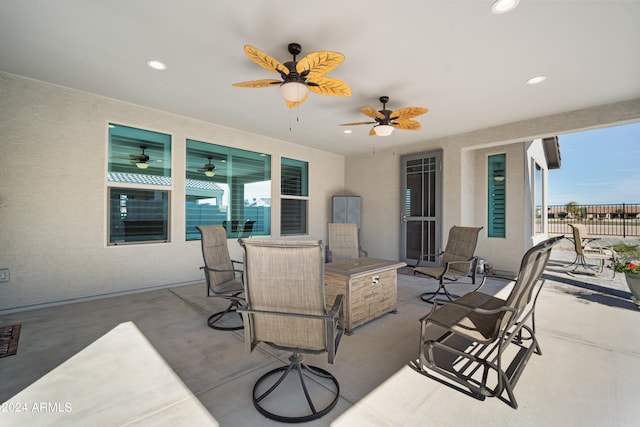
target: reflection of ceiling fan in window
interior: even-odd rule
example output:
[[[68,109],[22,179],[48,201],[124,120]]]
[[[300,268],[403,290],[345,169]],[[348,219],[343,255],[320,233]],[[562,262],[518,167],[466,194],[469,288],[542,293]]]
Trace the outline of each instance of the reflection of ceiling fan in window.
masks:
[[[216,166],[211,163],[212,157],[208,155],[207,160],[208,158],[208,163],[204,164],[203,168],[198,169],[198,172],[202,172],[208,177],[213,177],[215,174],[215,167]]]
[[[130,163],[141,169],[146,169],[149,167],[149,163],[150,157],[146,154],[145,153],[146,148],[147,150],[147,146],[141,146],[142,153],[140,154],[131,154],[129,155],[130,161]]]

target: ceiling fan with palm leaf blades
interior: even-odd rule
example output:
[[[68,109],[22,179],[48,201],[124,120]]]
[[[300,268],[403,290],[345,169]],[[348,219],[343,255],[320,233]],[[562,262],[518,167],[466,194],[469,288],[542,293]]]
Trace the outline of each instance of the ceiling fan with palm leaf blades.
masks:
[[[412,119],[418,116],[426,113],[428,109],[420,107],[408,107],[393,111],[386,109],[386,104],[389,100],[389,96],[381,96],[379,99],[383,106],[382,110],[376,110],[370,107],[361,108],[361,112],[376,121],[345,123],[338,126],[347,126],[371,124],[375,125],[370,129],[369,135],[387,136],[391,134],[394,129],[411,130],[417,130],[421,129],[420,123]]]
[[[257,88],[269,87],[278,85],[288,107],[293,108],[303,103],[308,98],[308,91],[324,95],[346,97],[351,95],[351,90],[349,86],[340,80],[324,76],[343,62],[345,56],[337,52],[323,51],[310,53],[298,62],[295,57],[301,53],[301,46],[297,43],[289,43],[288,48],[289,53],[293,55],[293,60],[283,64],[255,47],[248,45],[244,45],[244,52],[251,60],[266,69],[280,75],[281,80],[269,79],[256,80],[232,84],[236,87]]]

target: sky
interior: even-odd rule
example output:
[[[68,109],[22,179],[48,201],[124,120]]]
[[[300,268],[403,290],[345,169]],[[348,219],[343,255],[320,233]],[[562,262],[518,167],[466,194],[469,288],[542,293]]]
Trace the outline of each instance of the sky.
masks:
[[[561,159],[561,168],[548,171],[548,205],[565,205],[572,201],[582,204],[599,204],[640,203],[640,122],[622,126],[612,127],[559,136]]]

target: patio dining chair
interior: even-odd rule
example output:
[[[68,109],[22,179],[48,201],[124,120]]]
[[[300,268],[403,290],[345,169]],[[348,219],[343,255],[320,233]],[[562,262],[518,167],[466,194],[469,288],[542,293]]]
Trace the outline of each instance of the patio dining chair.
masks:
[[[241,295],[244,291],[242,278],[243,270],[236,267],[236,263],[242,266],[242,262],[230,259],[227,243],[227,230],[222,226],[195,226],[201,232],[201,243],[204,266],[200,268],[204,271],[208,297],[216,297],[228,300],[229,304],[226,309],[213,314],[206,320],[209,327],[220,330],[236,330],[243,329],[242,318],[235,310],[245,301]]]
[[[260,239],[242,239],[240,243],[245,252],[245,288],[246,304],[238,309],[244,318],[246,351],[250,352],[260,343],[291,353],[289,364],[275,368],[261,376],[253,387],[253,402],[256,409],[268,418],[283,422],[305,422],[319,418],[330,412],[337,403],[339,395],[339,383],[332,374],[321,368],[305,364],[304,355],[327,353],[328,363],[333,364],[344,330],[343,295],[337,295],[334,301],[325,302],[323,246],[321,241],[283,241]]]
[[[479,231],[484,227],[469,227],[453,226],[450,230],[445,250],[440,255],[442,256],[440,265],[436,267],[419,266],[420,260],[414,270],[414,275],[419,274],[433,278],[438,281],[438,287],[436,291],[430,292],[426,292],[420,295],[421,299],[426,302],[433,302],[439,296],[444,296],[450,301],[459,296],[449,292],[446,285],[452,282],[456,282],[461,278],[470,277],[473,286],[476,282],[476,270],[478,259],[474,254],[477,244]],[[481,284],[473,290],[479,289],[484,283],[485,277],[484,275]]]
[[[601,275],[604,271],[606,261],[616,262],[617,253],[612,248],[602,247],[596,241],[597,239],[587,237],[587,227],[583,224],[569,224],[572,230],[574,249],[576,253],[576,257],[573,262],[565,267],[575,266],[572,270],[567,272],[569,274]],[[612,267],[612,279],[615,275],[615,271]],[[590,260],[595,261],[595,264],[588,261]]]
[[[368,257],[368,252],[360,247],[358,227],[355,223],[328,223],[327,262],[338,259],[351,259],[363,257]]]

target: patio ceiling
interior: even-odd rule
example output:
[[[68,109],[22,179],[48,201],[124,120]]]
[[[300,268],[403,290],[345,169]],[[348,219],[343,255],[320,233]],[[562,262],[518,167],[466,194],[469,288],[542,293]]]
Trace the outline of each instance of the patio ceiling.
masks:
[[[500,15],[490,13],[491,0],[453,1],[293,2],[280,0],[219,2],[199,0],[184,2],[150,0],[95,2],[82,1],[6,0],[0,4],[0,70],[218,124],[345,155],[389,148],[557,113],[640,97],[640,56],[637,49],[640,38],[640,1],[522,1],[514,11]],[[300,42],[304,54],[321,50],[338,51],[346,56],[345,61],[328,75],[350,84],[353,95],[345,99],[312,94],[299,109],[287,109],[276,88],[250,89],[232,87],[232,83],[277,77],[249,60],[242,51],[244,44],[253,45],[282,62],[290,60],[287,43]],[[370,126],[354,126],[350,135],[339,123],[369,121],[359,110],[366,105],[380,110],[379,96],[389,95],[388,110],[417,105],[431,110],[416,119],[423,125],[420,131],[396,131],[389,137],[368,137]],[[145,66],[148,59],[162,60],[169,67],[160,73]],[[537,85],[525,84],[530,77],[545,75],[547,80]]]

